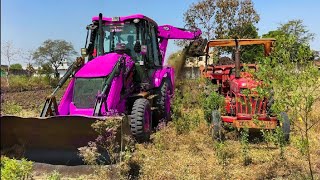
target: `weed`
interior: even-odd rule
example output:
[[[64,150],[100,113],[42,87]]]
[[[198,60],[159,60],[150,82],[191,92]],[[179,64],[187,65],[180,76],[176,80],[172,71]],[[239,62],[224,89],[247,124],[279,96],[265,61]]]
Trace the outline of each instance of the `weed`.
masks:
[[[22,111],[22,107],[13,102],[7,102],[9,103],[5,103],[2,108],[3,108],[2,110],[4,114],[8,114],[13,115],[18,114]]]
[[[28,161],[24,159],[20,160],[12,159],[2,156],[1,157],[1,179],[6,180],[25,180],[31,178],[32,166],[33,166],[31,161]]]
[[[245,128],[240,132],[241,136],[241,145],[243,161],[243,164],[246,166],[250,164],[251,164],[252,160],[250,156],[249,155],[249,129],[247,128]]]
[[[49,180],[61,180],[62,176],[59,172],[55,170],[56,171],[54,171],[51,173],[47,175],[46,179]]]

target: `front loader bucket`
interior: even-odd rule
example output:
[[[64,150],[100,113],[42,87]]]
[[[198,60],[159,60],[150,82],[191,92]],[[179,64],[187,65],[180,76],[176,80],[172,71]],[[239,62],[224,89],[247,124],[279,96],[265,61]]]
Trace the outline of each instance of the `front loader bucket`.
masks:
[[[104,121],[109,119],[104,117],[99,118],[95,117],[75,116],[60,116],[44,118],[26,118],[11,116],[2,116],[0,122],[1,120],[1,155],[18,158],[24,157],[33,161],[54,164],[77,165],[83,163],[78,153],[78,148],[88,145],[88,142],[93,141],[97,138],[98,134],[91,126],[96,120]],[[122,117],[111,117],[114,118],[124,118]]]

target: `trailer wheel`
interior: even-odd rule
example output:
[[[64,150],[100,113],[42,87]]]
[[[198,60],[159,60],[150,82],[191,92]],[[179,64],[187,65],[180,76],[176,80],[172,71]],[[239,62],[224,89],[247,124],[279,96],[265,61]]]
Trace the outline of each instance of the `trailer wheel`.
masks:
[[[211,125],[212,126],[211,129],[211,133],[213,140],[216,140],[221,141],[223,137],[222,126],[221,114],[220,113],[218,110],[213,110],[212,114]]]
[[[166,79],[165,79],[162,84],[159,91],[159,96],[157,99],[157,103],[159,110],[159,115],[158,117],[159,119],[164,118],[167,120],[171,120],[171,87],[169,81]]]
[[[142,142],[148,140],[150,137],[151,130],[152,124],[152,114],[150,105],[148,100],[143,98],[142,98],[135,100],[135,101],[132,108],[131,115],[129,115],[130,121],[130,125],[131,131],[134,137],[138,142]]]
[[[282,122],[280,123],[282,131],[283,131],[284,136],[284,140],[287,142],[289,141],[290,135],[290,121],[288,116],[286,112],[282,112],[281,111],[280,116],[282,120]]]

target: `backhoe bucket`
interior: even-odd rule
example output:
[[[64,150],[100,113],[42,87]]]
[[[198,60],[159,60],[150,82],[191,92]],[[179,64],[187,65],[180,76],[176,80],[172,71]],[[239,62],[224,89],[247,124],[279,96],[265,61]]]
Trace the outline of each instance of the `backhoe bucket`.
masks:
[[[122,117],[96,117],[74,116],[60,116],[44,118],[25,118],[13,116],[3,116],[1,119],[1,154],[10,157],[18,158],[18,159],[23,157],[29,160],[52,164],[77,165],[83,163],[78,153],[78,148],[80,147],[87,146],[90,141],[94,142],[98,135],[98,133],[90,126],[97,121],[107,121],[111,118],[118,118],[122,120],[126,118]],[[128,123],[122,121],[123,125]]]

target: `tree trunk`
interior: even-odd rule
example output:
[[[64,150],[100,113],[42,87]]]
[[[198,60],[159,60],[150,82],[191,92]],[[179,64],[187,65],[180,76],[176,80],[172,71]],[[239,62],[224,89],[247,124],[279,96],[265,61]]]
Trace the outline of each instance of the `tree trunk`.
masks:
[[[55,67],[55,78],[58,79],[59,79],[60,75],[59,74],[58,69],[59,68]]]

